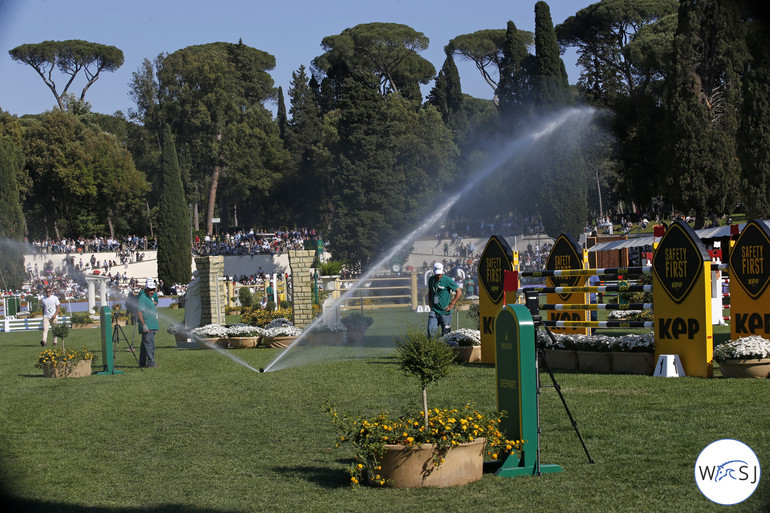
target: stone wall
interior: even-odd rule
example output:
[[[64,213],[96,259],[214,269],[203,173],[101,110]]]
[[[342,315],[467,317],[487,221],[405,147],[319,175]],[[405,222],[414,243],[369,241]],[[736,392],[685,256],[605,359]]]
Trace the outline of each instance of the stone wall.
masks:
[[[227,295],[225,282],[221,279],[224,277],[224,256],[208,256],[206,257],[196,257],[195,261],[199,276],[200,281],[201,319],[200,321],[201,325],[213,324],[226,325],[225,315],[227,302]]]
[[[303,328],[311,324],[313,320],[312,307],[312,295],[313,291],[310,271],[315,255],[315,250],[289,250],[289,264],[291,271],[293,292],[292,299],[294,322],[295,326]]]

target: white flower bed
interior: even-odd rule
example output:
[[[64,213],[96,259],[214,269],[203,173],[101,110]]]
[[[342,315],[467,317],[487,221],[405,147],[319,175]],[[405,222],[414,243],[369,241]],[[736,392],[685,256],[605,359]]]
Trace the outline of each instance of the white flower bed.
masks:
[[[770,341],[759,336],[748,336],[718,346],[714,349],[713,354],[714,359],[719,362],[731,359],[757,359],[770,358]]]
[[[607,317],[608,320],[614,320],[623,319],[637,315],[640,315],[642,312],[642,310],[612,310],[608,312]]]
[[[227,328],[227,333],[229,337],[254,337],[263,336],[264,330],[261,328],[255,326],[241,325],[237,325],[235,326],[231,326]]]
[[[263,336],[270,338],[292,336],[298,336],[302,334],[302,329],[298,328],[294,326],[286,325],[288,326],[279,326],[268,328],[263,330]]]
[[[628,334],[622,337],[611,337],[599,334],[591,335],[571,335],[554,333],[555,344],[544,330],[536,330],[537,344],[548,350],[570,350],[575,349],[589,351],[605,352],[609,351],[632,352],[654,352],[654,336],[652,332],[644,334]]]
[[[471,329],[462,328],[444,335],[441,340],[449,345],[456,346],[476,346],[481,344],[480,335],[480,331]]]
[[[348,330],[344,324],[337,322],[333,322],[331,323],[320,323],[316,325],[312,328],[312,333],[344,333]]]
[[[203,326],[192,329],[191,332],[192,335],[198,338],[226,338],[228,335],[228,331],[226,327],[221,325],[213,324]]]

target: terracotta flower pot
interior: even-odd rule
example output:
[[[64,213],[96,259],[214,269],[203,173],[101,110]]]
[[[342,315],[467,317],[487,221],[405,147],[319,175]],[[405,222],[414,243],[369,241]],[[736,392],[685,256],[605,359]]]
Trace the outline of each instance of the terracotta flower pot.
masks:
[[[766,378],[770,377],[770,358],[765,359],[751,359],[747,360],[733,359],[727,360],[723,362],[717,362],[721,371],[723,376],[737,378]]]
[[[444,461],[440,465],[436,466],[433,459],[436,449],[435,444],[424,444],[414,447],[408,447],[400,445],[385,445],[385,453],[380,461],[380,476],[385,479],[385,486],[397,488],[432,487],[447,487],[467,484],[480,480],[483,475],[483,455],[486,442],[486,438],[479,438],[474,441],[452,447],[443,455]],[[369,475],[370,483],[374,484],[376,480],[376,475]]]
[[[231,348],[235,349],[256,348],[258,344],[258,337],[228,337],[229,345]]]
[[[293,336],[283,336],[279,337],[263,337],[261,340],[261,346],[269,348],[288,348],[299,337]]]
[[[212,338],[194,338],[198,348],[203,349],[211,349],[213,345],[217,345],[220,340],[217,336]]]
[[[481,345],[477,346],[457,346],[454,348],[457,356],[456,357],[457,361],[471,363],[481,362]]]
[[[74,364],[54,367],[49,365],[43,366],[43,371],[44,377],[51,378],[76,377],[85,377],[91,375],[91,368],[92,360],[81,360]]]

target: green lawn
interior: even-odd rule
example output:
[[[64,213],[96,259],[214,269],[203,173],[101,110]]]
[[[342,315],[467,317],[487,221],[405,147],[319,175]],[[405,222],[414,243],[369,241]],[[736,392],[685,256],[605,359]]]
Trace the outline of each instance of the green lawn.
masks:
[[[175,349],[173,338],[162,330],[158,335],[157,368],[140,370],[122,342],[117,355],[117,368],[125,374],[74,379],[47,379],[33,366],[39,352],[39,333],[0,334],[0,445],[6,490],[20,497],[24,511],[132,512],[137,511],[220,512],[274,511],[299,512],[421,511],[454,512],[664,511],[693,512],[725,510],[702,496],[694,482],[694,462],[703,447],[720,438],[739,439],[753,448],[768,474],[770,470],[770,380],[664,378],[560,372],[555,375],[596,464],[589,464],[555,390],[545,388],[541,398],[542,462],[560,464],[566,472],[536,477],[499,478],[487,473],[480,482],[457,488],[409,490],[349,487],[346,467],[352,459],[351,447],[335,448],[335,433],[322,405],[326,400],[356,415],[382,410],[420,409],[418,384],[399,373],[385,338],[406,322],[424,322],[425,314],[394,312],[376,316],[370,348],[324,348],[289,361],[288,369],[258,374],[215,351]],[[483,409],[495,408],[494,367],[467,364],[428,390],[430,406],[460,406],[468,401]],[[753,496],[729,511],[756,512],[770,510],[770,489],[765,475]],[[280,349],[227,350],[255,368],[265,367],[280,353]],[[66,343],[99,348],[98,330],[74,330]],[[183,311],[162,309],[163,314],[181,319]],[[326,363],[312,364],[321,354],[325,353]]]

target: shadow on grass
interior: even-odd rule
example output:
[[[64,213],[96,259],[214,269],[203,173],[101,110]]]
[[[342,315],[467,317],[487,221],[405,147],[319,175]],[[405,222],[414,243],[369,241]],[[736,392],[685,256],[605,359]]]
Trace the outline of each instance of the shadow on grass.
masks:
[[[13,496],[7,493],[7,485],[0,488],[0,511],[6,512],[45,513],[132,513],[136,512],[163,513],[227,513],[227,510],[216,509],[174,504],[164,504],[155,506],[119,507],[89,506],[69,504],[33,499],[24,499]]]
[[[222,510],[207,508],[192,507],[183,505],[165,504],[152,507],[143,506],[135,507],[124,507],[84,506],[34,500],[4,498],[0,503],[0,510],[7,512],[44,513],[136,513],[140,512],[157,513],[226,513],[230,510]]]
[[[338,471],[334,471],[327,467],[305,465],[307,466],[279,466],[272,468],[278,473],[284,476],[289,476],[302,479],[324,488],[329,489],[346,488],[350,486],[350,478],[344,470]],[[352,462],[349,458],[344,460],[337,460],[347,465]]]

